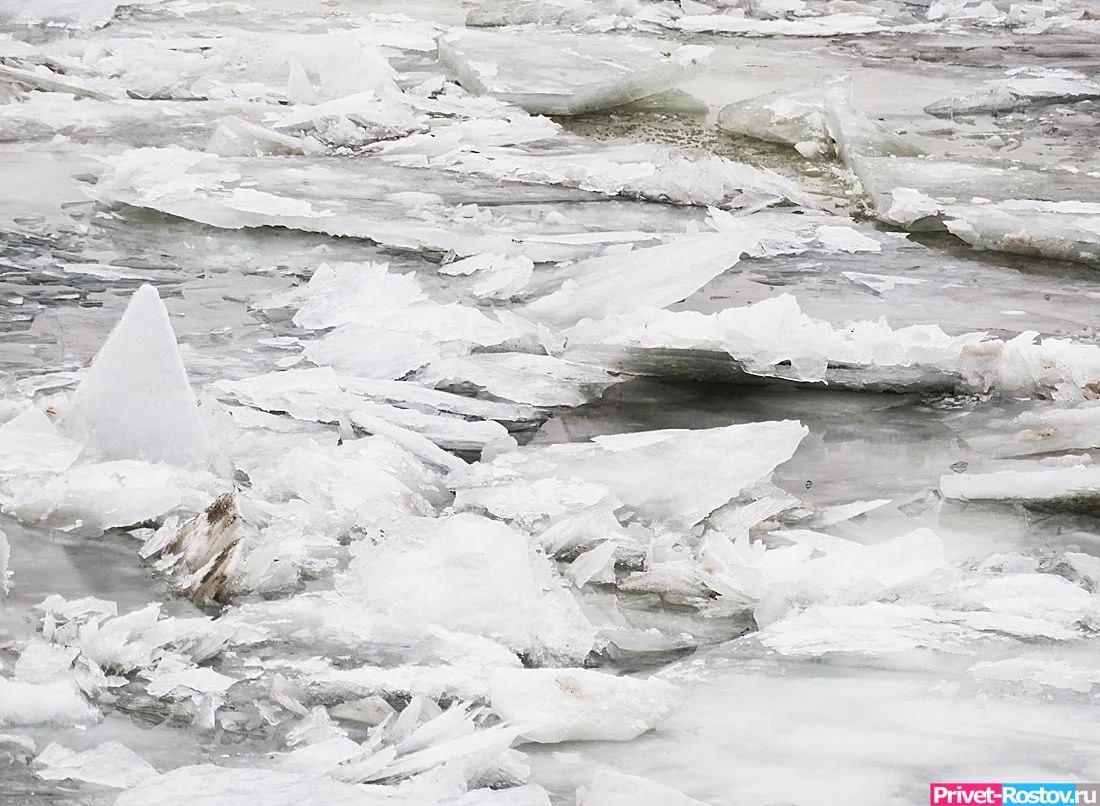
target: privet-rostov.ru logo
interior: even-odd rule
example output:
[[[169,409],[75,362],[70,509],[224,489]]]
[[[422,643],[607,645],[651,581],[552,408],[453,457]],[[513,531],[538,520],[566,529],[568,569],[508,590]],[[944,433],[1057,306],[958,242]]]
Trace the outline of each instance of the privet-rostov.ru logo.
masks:
[[[1011,804],[1051,805],[1074,804],[1091,805],[1100,804],[1100,784],[1048,783],[931,783],[930,788],[930,806],[1007,806]]]

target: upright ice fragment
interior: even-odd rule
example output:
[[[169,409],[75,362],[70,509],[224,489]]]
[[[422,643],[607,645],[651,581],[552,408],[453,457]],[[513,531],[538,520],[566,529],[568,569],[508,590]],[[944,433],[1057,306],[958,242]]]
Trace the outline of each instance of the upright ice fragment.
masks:
[[[575,115],[624,104],[668,90],[703,71],[710,49],[698,46],[673,47],[670,43],[651,42],[623,37],[589,36],[540,30],[536,32],[492,32],[466,29],[450,33],[439,40],[439,59],[455,73],[463,87],[479,94],[487,94],[518,105],[535,114]]]
[[[97,355],[88,374],[75,392],[70,409],[63,420],[65,430],[85,443],[92,453],[106,459],[136,459],[186,465],[201,464],[208,456],[207,437],[166,310],[156,290],[151,285],[143,285],[135,293],[122,317]]]

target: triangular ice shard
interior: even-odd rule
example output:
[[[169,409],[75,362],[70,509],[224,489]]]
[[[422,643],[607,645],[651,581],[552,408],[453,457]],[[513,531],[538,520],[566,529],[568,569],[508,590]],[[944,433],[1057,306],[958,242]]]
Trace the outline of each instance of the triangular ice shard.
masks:
[[[136,459],[184,465],[202,463],[208,456],[207,438],[179,352],[167,312],[156,290],[151,285],[143,285],[135,293],[122,317],[95,358],[88,374],[76,391],[63,424],[68,433],[84,442],[90,452],[106,459]]]

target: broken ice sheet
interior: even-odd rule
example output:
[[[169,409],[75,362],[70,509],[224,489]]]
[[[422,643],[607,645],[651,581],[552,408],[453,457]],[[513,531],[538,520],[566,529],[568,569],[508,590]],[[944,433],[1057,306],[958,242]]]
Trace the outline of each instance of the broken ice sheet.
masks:
[[[1100,510],[1100,469],[1089,466],[1045,467],[1033,462],[1018,462],[1019,469],[1007,469],[986,473],[970,473],[946,475],[940,479],[940,490],[946,498],[966,501],[1015,502],[1043,509],[1094,513]]]
[[[43,767],[35,772],[43,780],[76,780],[121,789],[128,789],[157,774],[156,770],[124,744],[117,742],[106,742],[87,751],[75,752],[56,743],[51,743],[35,759],[35,763]]]
[[[520,246],[533,261],[564,260],[591,255],[610,243],[653,240],[653,234],[639,232],[634,219],[652,220],[661,231],[669,226],[668,214],[631,205],[623,208],[629,227],[607,231],[608,208],[579,205],[563,223],[545,220],[564,203],[597,201],[592,191],[614,194],[676,193],[683,196],[698,178],[708,179],[705,201],[746,204],[801,195],[793,183],[751,168],[719,160],[725,176],[710,165],[653,147],[631,147],[619,158],[631,161],[621,166],[601,156],[601,150],[588,145],[590,173],[577,180],[575,153],[535,160],[549,184],[508,181],[440,171],[423,171],[425,155],[413,153],[406,168],[370,156],[347,160],[331,157],[297,159],[294,168],[273,158],[229,159],[177,148],[135,149],[107,159],[107,168],[93,192],[97,199],[145,207],[222,228],[279,226],[332,235],[363,237],[393,248],[473,255],[487,252],[506,253]],[[654,177],[655,165],[648,160],[659,160],[661,171]]]
[[[984,453],[1004,458],[1054,454],[1076,450],[1082,451],[1100,447],[1100,403],[1092,400],[1035,406],[1007,421],[1000,417],[990,422],[960,421],[952,426],[967,443]]]
[[[934,325],[917,325],[893,330],[885,320],[849,322],[840,328],[805,315],[792,295],[783,294],[756,304],[707,315],[692,311],[642,310],[597,321],[585,320],[571,330],[563,358],[632,374],[683,377],[701,380],[742,380],[746,375],[825,383],[834,388],[893,390],[932,390],[989,391],[1026,396],[1048,394],[1057,389],[1082,390],[1100,377],[1100,347],[1090,343],[1050,338],[1036,341],[1038,334],[1028,331],[1008,340],[994,339],[981,331],[952,336]]]
[[[742,231],[703,234],[676,239],[669,244],[581,261],[566,269],[559,289],[530,303],[523,311],[536,320],[561,329],[586,318],[598,319],[642,307],[663,308],[687,296],[737,262],[741,254],[758,246],[762,235]],[[677,267],[676,272],[667,271],[672,264]]]
[[[927,113],[943,117],[981,113],[999,113],[1041,104],[1066,103],[1100,98],[1100,83],[1082,73],[1070,70],[1042,68],[1037,69],[1021,68],[1010,71],[1010,77],[986,82],[977,91],[960,96],[945,99],[924,107]]]
[[[50,45],[46,50],[59,50],[85,72],[104,76],[97,84],[137,98],[197,100],[239,97],[246,100],[289,101],[310,104],[363,92],[397,92],[394,82],[395,73],[376,46],[372,34],[355,29],[318,34],[288,34],[237,31],[235,36],[182,37],[175,40],[137,36],[98,39],[94,45],[76,39]],[[362,67],[352,73],[341,68],[350,59]]]
[[[552,356],[517,352],[484,352],[461,357],[438,358],[416,373],[415,380],[445,388],[471,385],[480,388],[497,398],[540,407],[577,406],[599,397],[609,387],[623,379],[596,367],[572,363]]]
[[[440,447],[457,450],[478,450],[507,436],[507,429],[500,422],[519,423],[533,419],[533,409],[519,405],[481,400],[431,389],[413,383],[341,376],[326,366],[313,369],[288,370],[233,382],[218,382],[215,386],[220,392],[240,402],[263,410],[286,413],[300,419],[331,423],[346,422],[369,433],[378,433],[377,421],[423,436]]]
[[[461,30],[443,36],[439,41],[439,57],[442,63],[456,73],[462,86],[518,105],[534,114],[574,115],[620,105],[668,90],[704,70],[710,50],[701,46],[676,46],[670,43],[621,37],[582,36],[550,31],[493,31]]]
[[[80,443],[63,437],[48,416],[39,409],[33,406],[0,426],[0,464],[4,469],[4,476],[64,471],[70,467],[84,448]]]
[[[860,13],[837,13],[787,19],[759,19],[733,14],[714,13],[710,14],[684,15],[674,22],[672,26],[689,33],[720,33],[749,36],[831,37],[839,35],[860,34],[891,31],[895,27],[886,25],[876,16]]]
[[[599,436],[591,442],[520,448],[470,466],[466,473],[452,480],[457,491],[455,508],[487,511],[496,516],[532,527],[541,520],[572,510],[577,502],[554,501],[548,494],[555,484],[569,497],[580,494],[589,506],[602,501],[613,502],[612,507],[624,506],[636,518],[686,530],[768,474],[791,456],[808,431],[795,421],[736,424],[723,428],[684,430],[677,429]]]
[[[315,330],[336,328],[307,347],[305,356],[321,366],[331,357],[336,368],[363,369],[363,377],[401,377],[444,351],[460,354],[482,347],[539,348],[536,326],[503,311],[482,310],[455,303],[439,303],[429,298],[425,289],[412,273],[398,274],[388,271],[387,264],[320,264],[306,284],[257,303],[257,308],[268,310],[286,307],[297,308],[292,321],[302,327]],[[404,340],[404,350],[393,340],[398,337]]]

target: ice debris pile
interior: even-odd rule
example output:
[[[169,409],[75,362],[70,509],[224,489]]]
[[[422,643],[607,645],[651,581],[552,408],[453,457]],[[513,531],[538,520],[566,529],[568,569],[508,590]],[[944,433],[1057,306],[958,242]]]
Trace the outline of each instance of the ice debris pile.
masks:
[[[1096,138],[1100,83],[1085,53],[1100,23],[1088,3],[579,0],[479,0],[460,9],[433,0],[392,15],[350,3],[0,2],[0,176],[33,192],[0,208],[0,764],[16,798],[69,796],[90,804],[242,803],[262,791],[272,804],[631,804],[908,802],[929,778],[972,780],[1003,760],[973,750],[1004,747],[1037,780],[1100,774],[1090,725],[1100,686],[1090,655],[1100,619],[1098,436],[1100,208]],[[934,738],[893,754],[900,732]],[[874,740],[846,741],[857,721]]]

